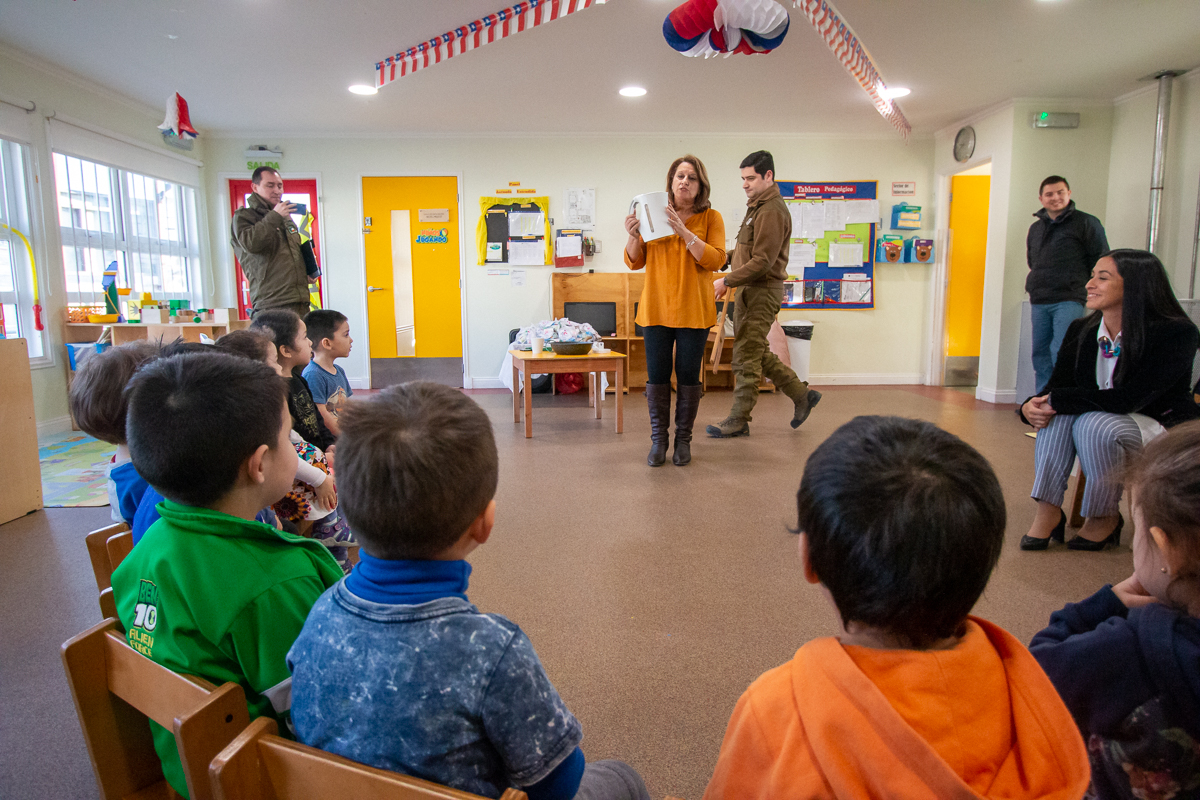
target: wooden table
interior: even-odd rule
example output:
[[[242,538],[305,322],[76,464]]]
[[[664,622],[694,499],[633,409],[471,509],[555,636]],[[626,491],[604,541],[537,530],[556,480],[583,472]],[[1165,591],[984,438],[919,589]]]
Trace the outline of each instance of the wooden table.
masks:
[[[542,374],[575,373],[586,372],[588,376],[589,392],[589,406],[595,408],[595,419],[602,419],[602,396],[600,374],[615,371],[616,422],[615,433],[623,433],[623,389],[627,355],[619,352],[612,351],[601,353],[590,352],[579,356],[565,356],[550,352],[534,353],[530,351],[510,350],[513,361],[513,395],[514,423],[521,422],[520,386],[524,386],[524,417],[526,438],[532,438],[532,396],[530,380],[531,376]]]

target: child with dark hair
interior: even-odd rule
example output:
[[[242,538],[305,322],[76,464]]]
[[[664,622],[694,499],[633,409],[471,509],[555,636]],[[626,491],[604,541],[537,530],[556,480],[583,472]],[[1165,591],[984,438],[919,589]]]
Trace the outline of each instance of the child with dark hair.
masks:
[[[340,435],[339,415],[347,400],[353,394],[346,373],[334,360],[350,355],[352,344],[347,317],[338,311],[327,309],[311,311],[305,317],[308,335],[313,347],[313,360],[303,371],[303,377],[307,382],[317,409],[326,426],[335,437]]]
[[[1105,799],[1195,797],[1200,789],[1200,422],[1182,423],[1148,443],[1126,477],[1134,526],[1132,575],[1114,586],[1108,584],[1089,598],[1052,614],[1049,626],[1034,637],[1029,647],[1056,687],[1087,740],[1092,772],[1092,796]]]
[[[1088,785],[1087,751],[1065,707],[1030,653],[1005,630],[968,614],[983,591],[998,558],[1005,531],[1005,502],[996,476],[985,458],[961,440],[927,422],[889,417],[858,417],[835,431],[808,459],[797,498],[800,554],[806,581],[820,586],[841,617],[842,634],[811,641],[799,649],[793,660],[760,676],[742,696],[733,712],[705,798],[1015,797],[1080,798]]]
[[[71,415],[81,430],[102,441],[116,445],[117,449],[108,469],[107,487],[113,521],[131,525],[147,485],[131,463],[126,441],[126,400],[124,391],[128,382],[142,365],[159,357],[160,347],[156,342],[140,341],[109,348],[86,359],[78,369],[71,383],[68,398]]]
[[[619,761],[584,762],[581,725],[563,703],[523,631],[501,615],[481,613],[467,600],[468,554],[489,540],[494,524],[498,458],[490,421],[483,410],[458,390],[432,383],[414,382],[388,388],[374,397],[346,405],[338,453],[339,490],[343,509],[363,548],[357,568],[318,601],[288,657],[293,673],[293,718],[300,741],[375,767],[393,770],[493,798],[516,785],[535,800],[648,798],[638,773]]]
[[[292,490],[273,506],[273,511],[283,519],[297,525],[301,534],[320,541],[327,546],[345,573],[351,570],[348,548],[356,543],[337,507],[337,497],[331,465],[322,451],[302,438],[293,428],[289,433],[289,439],[299,456]],[[217,341],[216,348],[268,365],[281,377],[285,377],[282,368],[278,363],[276,346],[264,330],[245,329],[228,333]]]
[[[290,443],[284,383],[268,366],[215,351],[161,359],[139,371],[128,388],[128,448],[137,471],[166,498],[158,507],[161,517],[113,573],[112,583],[118,614],[131,647],[173,671],[200,677],[218,685],[230,680],[244,687],[251,717],[268,715],[286,722],[290,703],[290,675],[284,658],[315,600],[343,574],[323,545],[254,521],[257,511],[281,498],[291,487],[297,455]],[[186,787],[172,732],[152,723],[153,741],[172,789],[186,796]]]
[[[271,337],[276,347],[278,362],[288,380],[288,402],[294,430],[306,441],[328,453],[335,442],[335,437],[330,433],[316,407],[311,391],[301,373],[310,363],[312,356],[312,344],[308,338],[305,322],[294,312],[283,308],[256,313],[250,327],[251,330],[259,330]]]

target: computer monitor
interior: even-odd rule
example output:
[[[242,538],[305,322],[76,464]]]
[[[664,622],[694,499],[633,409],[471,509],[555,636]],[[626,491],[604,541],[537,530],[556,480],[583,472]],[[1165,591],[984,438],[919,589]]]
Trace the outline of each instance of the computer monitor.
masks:
[[[617,331],[616,322],[616,302],[564,302],[564,316],[573,322],[590,324],[601,336],[615,337]]]

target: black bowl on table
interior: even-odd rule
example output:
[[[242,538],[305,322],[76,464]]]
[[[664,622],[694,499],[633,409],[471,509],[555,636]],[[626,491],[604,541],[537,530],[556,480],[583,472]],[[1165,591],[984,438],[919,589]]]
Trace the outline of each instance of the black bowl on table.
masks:
[[[575,356],[584,355],[592,350],[592,343],[588,342],[583,342],[579,343],[573,342],[551,342],[550,344],[554,352],[558,355],[568,355]]]

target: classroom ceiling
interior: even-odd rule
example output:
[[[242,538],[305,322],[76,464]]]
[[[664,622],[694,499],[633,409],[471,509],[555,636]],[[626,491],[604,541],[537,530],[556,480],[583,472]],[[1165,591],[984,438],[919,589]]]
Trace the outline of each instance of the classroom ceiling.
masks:
[[[157,108],[176,90],[189,101],[193,124],[204,134],[317,134],[321,135],[464,133],[615,133],[805,133],[882,136],[892,131],[790,1],[791,29],[781,47],[768,55],[693,60],[671,51],[661,35],[663,19],[679,0],[614,0],[505,39],[399,80],[367,98],[348,93],[350,83],[373,83],[375,61],[516,2],[510,0],[217,0],[0,0],[0,42]],[[837,7],[866,44],[888,85],[912,88],[899,104],[917,134],[928,133],[1012,97],[1077,98],[1107,101],[1143,86],[1139,79],[1160,69],[1200,66],[1200,1],[1187,0],[837,0]],[[636,100],[618,96],[617,89],[629,84],[644,85],[649,94]]]

